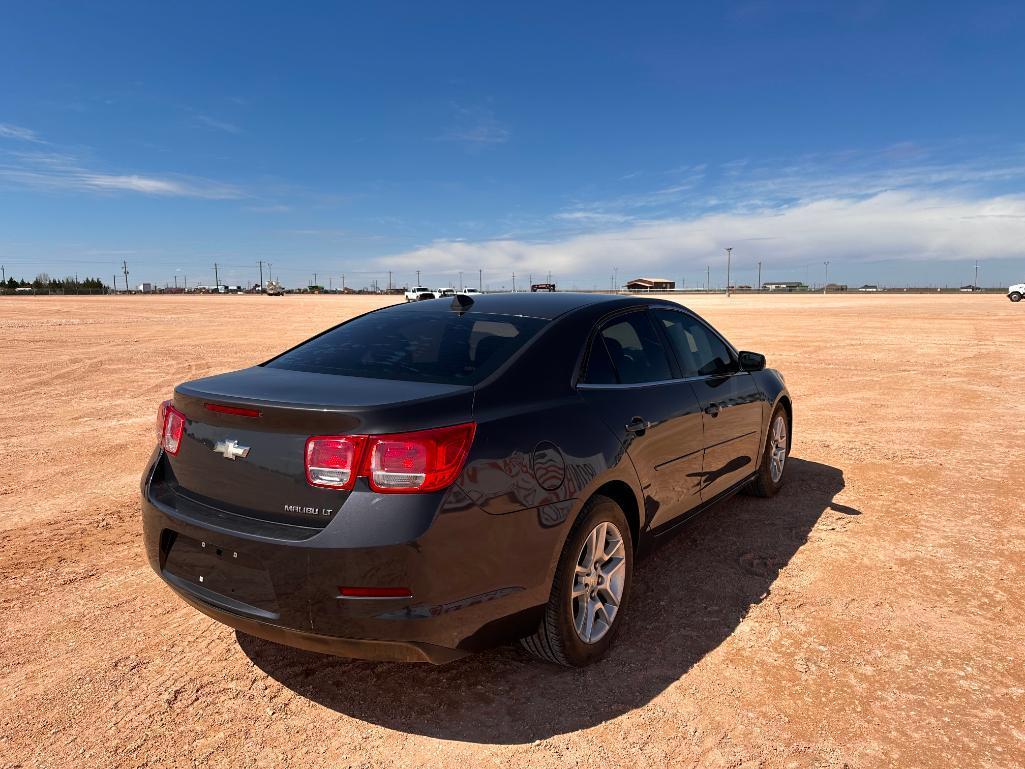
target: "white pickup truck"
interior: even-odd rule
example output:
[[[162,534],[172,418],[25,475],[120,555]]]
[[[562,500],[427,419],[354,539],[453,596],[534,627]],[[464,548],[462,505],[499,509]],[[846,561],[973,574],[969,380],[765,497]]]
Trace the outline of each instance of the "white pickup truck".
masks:
[[[410,302],[437,298],[436,294],[431,288],[419,286],[418,287],[414,287],[404,292],[405,301]]]
[[[1021,283],[1019,284],[1011,285],[1008,289],[1008,298],[1013,302],[1020,302],[1024,296],[1025,298],[1025,283]]]

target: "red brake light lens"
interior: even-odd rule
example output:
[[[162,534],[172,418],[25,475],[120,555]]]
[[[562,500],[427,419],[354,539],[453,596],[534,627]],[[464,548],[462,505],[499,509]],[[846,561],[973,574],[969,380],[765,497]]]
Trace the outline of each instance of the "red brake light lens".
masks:
[[[224,405],[212,403],[205,403],[204,407],[208,410],[215,412],[252,418],[257,418],[261,416],[261,411],[257,409]]]
[[[398,434],[366,436],[319,436],[310,438],[306,445],[306,471],[308,482],[314,486],[346,490],[353,489],[357,476],[367,477],[371,490],[384,493],[413,493],[437,491],[446,488],[456,480],[464,465],[475,434],[475,424],[468,423],[448,427]]]
[[[357,470],[362,457],[363,449],[366,440],[364,436],[316,436],[308,439],[306,445],[306,457],[305,461],[307,480],[312,486],[347,490],[352,488],[358,475]]]
[[[393,435],[370,436],[364,472],[372,489],[381,492],[405,493],[437,491],[451,485],[461,472],[474,437],[475,423]]]
[[[171,401],[165,401],[161,406],[158,412],[158,417],[160,422],[159,441],[160,445],[167,454],[175,456],[179,451],[184,430],[185,422],[185,416],[171,405]]]

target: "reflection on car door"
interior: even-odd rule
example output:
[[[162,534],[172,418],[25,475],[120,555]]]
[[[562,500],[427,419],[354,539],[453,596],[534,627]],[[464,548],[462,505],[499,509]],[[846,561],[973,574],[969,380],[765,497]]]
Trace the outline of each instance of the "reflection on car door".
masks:
[[[700,477],[703,447],[701,407],[690,384],[682,380],[646,309],[615,316],[604,323],[593,336],[578,390],[581,396],[621,440],[638,474],[643,489],[648,527],[656,527],[700,504]]]
[[[687,312],[668,309],[655,309],[653,313],[662,326],[684,374],[692,384],[703,413],[704,452],[699,478],[702,502],[711,499],[755,472],[761,439],[764,398],[751,373],[740,371],[735,354],[716,332],[699,319]]]

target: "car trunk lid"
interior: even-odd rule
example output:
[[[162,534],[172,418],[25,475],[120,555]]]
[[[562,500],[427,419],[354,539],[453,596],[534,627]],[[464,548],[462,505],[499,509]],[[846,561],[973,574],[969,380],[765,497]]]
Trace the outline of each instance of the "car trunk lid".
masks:
[[[328,524],[352,492],[310,486],[306,479],[304,457],[307,438],[317,435],[374,434],[422,429],[470,421],[473,398],[473,387],[354,377],[257,367],[181,384],[174,393],[174,406],[186,416],[180,451],[168,460],[176,482],[176,493],[188,504],[198,504],[253,518],[314,527]]]

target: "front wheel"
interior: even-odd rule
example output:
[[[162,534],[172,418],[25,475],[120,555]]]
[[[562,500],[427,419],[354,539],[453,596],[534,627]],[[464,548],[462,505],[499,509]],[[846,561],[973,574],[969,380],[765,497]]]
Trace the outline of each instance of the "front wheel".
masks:
[[[561,554],[548,604],[541,624],[534,634],[520,641],[525,649],[538,658],[564,666],[582,667],[600,659],[609,649],[627,603],[632,580],[633,546],[629,525],[620,506],[609,498],[597,494],[589,500],[568,539]]]
[[[1018,302],[1022,300],[1023,296],[1020,292],[1012,292],[1009,296],[1010,301],[1014,302]]]
[[[790,448],[789,424],[786,409],[779,404],[774,411],[769,423],[769,428],[761,463],[755,478],[746,489],[750,494],[762,497],[773,497],[782,486]]]

